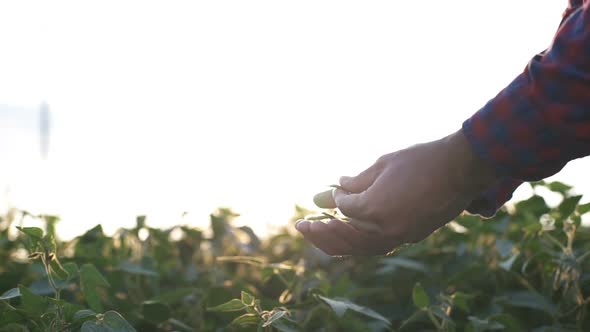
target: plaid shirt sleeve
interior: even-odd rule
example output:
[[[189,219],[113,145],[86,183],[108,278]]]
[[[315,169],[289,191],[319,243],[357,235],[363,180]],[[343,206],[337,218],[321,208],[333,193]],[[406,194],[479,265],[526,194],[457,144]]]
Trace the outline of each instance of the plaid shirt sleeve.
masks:
[[[590,0],[571,0],[563,20],[549,49],[533,57],[523,72],[510,84],[480,110],[463,123],[462,130],[477,155],[496,169],[503,178],[473,201],[466,211],[490,217],[512,196],[512,192],[524,181],[532,181],[541,179],[557,173],[570,161],[590,154]]]

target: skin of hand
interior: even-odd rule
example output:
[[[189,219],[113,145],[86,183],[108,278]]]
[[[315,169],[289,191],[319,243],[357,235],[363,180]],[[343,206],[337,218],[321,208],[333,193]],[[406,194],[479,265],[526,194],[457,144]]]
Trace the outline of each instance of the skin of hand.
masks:
[[[474,154],[463,132],[459,131],[444,138],[431,142],[417,145],[382,156],[370,167],[355,177],[341,177],[340,182],[341,188],[334,191],[333,195],[339,209],[346,216],[368,223],[373,223],[378,226],[380,232],[369,232],[337,219],[331,220],[327,223],[320,222],[300,221],[296,224],[296,228],[305,238],[327,254],[339,256],[348,255],[375,255],[386,254],[402,244],[418,242],[459,215],[478,194],[497,180],[495,172]]]

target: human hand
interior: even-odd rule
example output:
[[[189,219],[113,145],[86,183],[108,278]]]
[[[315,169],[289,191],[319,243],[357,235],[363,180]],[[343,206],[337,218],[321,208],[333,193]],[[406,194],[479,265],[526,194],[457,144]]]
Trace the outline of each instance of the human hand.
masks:
[[[453,219],[463,211],[479,192],[494,182],[497,177],[491,169],[475,156],[463,134],[459,131],[442,139],[432,142],[418,145],[383,156],[373,165],[355,177],[341,177],[340,182],[341,188],[336,189],[333,194],[336,205],[342,213],[352,219],[352,224],[333,218],[328,223],[303,221],[297,222],[296,227],[304,237],[329,255],[366,255],[385,254],[402,244],[418,242],[440,227]],[[378,231],[371,231],[366,227],[354,227],[355,224],[373,224]]]

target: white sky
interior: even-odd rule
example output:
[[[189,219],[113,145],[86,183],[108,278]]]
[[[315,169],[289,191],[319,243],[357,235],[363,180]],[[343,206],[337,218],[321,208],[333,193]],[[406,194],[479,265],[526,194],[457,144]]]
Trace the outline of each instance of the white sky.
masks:
[[[500,0],[440,1],[216,1],[99,1],[17,1],[0,3],[0,94],[1,148],[0,183],[10,184],[9,203],[32,211],[61,214],[61,234],[68,238],[100,222],[110,230],[134,223],[134,216],[145,212],[151,225],[164,226],[179,222],[182,211],[190,211],[188,222],[207,222],[207,216],[216,206],[229,205],[244,215],[241,221],[262,230],[269,225],[280,225],[291,215],[296,202],[311,207],[313,193],[336,181],[340,175],[352,175],[368,166],[381,155],[415,143],[436,139],[459,128],[462,122],[520,73],[530,58],[549,45],[567,1]],[[53,123],[49,161],[41,162],[31,140],[15,131],[36,133],[37,123],[12,126],[15,108],[24,120],[44,101],[49,102]],[[577,185],[581,192],[590,190],[590,183],[580,177],[588,161],[573,162],[558,178]]]

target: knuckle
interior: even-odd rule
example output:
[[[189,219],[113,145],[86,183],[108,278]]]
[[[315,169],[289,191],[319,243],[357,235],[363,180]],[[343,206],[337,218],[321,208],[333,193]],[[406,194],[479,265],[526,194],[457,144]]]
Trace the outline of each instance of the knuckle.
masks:
[[[369,219],[373,220],[377,220],[381,212],[381,209],[380,204],[372,203],[374,204],[368,203],[364,205],[363,211],[363,215],[367,216],[368,218]]]
[[[384,167],[388,162],[391,158],[391,154],[386,154],[388,155],[383,155],[377,159],[376,163],[375,164],[380,168]]]
[[[340,205],[339,208],[340,212],[344,215],[346,216],[350,216],[355,213],[354,212],[354,211],[350,206],[346,205]]]
[[[400,152],[401,151],[397,151],[383,155],[380,157],[378,159],[376,163],[377,164],[383,166],[387,164],[397,157]]]
[[[391,216],[397,216],[396,210],[397,211],[401,210],[397,206],[397,204],[390,199],[388,195],[382,194],[380,195],[373,195],[374,197],[367,201],[366,205],[367,203],[368,212],[372,218],[381,220],[381,219],[385,220],[394,218]]]
[[[377,200],[371,198],[368,194],[364,193],[360,198],[359,196],[358,205],[358,209],[360,213],[361,213],[363,217],[368,217],[369,219],[377,217],[382,209],[381,206]]]

